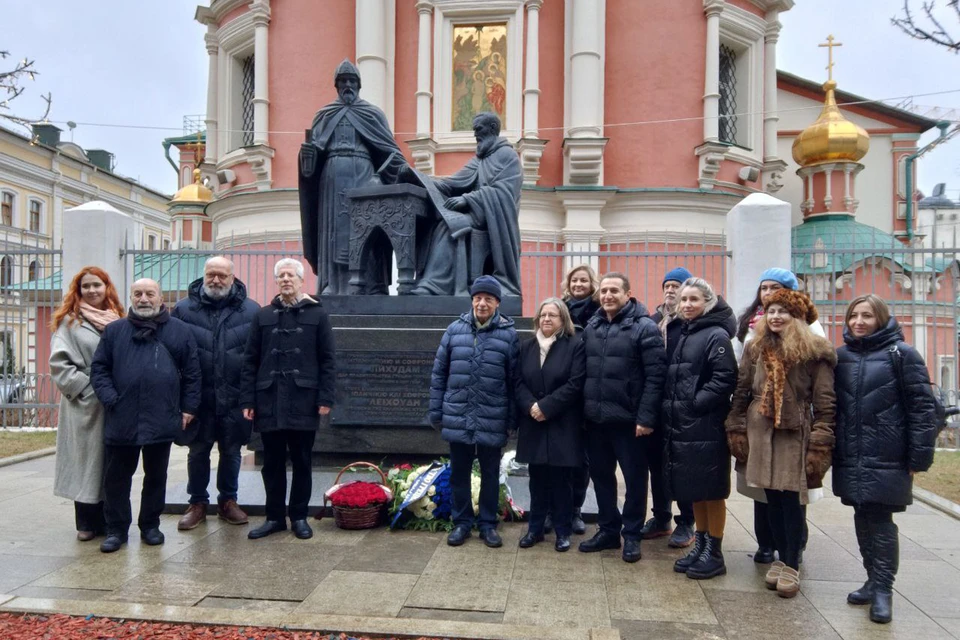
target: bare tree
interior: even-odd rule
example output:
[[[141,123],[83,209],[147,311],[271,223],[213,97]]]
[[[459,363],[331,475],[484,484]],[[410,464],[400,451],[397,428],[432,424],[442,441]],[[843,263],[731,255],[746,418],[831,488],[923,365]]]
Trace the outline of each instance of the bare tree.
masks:
[[[890,21],[905,33],[913,38],[932,42],[956,54],[960,52],[960,38],[950,34],[941,21],[934,14],[936,9],[935,0],[929,0],[921,3],[921,9],[926,17],[922,19],[923,25],[919,23],[910,7],[910,0],[904,0],[902,16],[894,16]],[[960,20],[960,0],[947,0],[946,6],[954,11],[959,22]],[[960,25],[955,29],[960,33]]]
[[[11,69],[4,70],[0,68],[0,120],[5,120],[30,130],[30,125],[47,120],[52,104],[52,98],[50,93],[40,95],[45,104],[45,110],[39,118],[31,118],[13,113],[11,109],[11,103],[25,91],[23,83],[26,79],[33,80],[40,73],[35,69],[33,60],[24,58]],[[10,55],[8,51],[0,50],[0,60],[7,59]]]

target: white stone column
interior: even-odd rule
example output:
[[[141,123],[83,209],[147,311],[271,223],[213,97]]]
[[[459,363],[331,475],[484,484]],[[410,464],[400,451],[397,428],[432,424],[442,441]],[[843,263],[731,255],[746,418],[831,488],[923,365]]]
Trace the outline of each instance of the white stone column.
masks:
[[[122,302],[126,303],[133,273],[133,256],[120,257],[123,248],[139,248],[141,243],[136,221],[131,216],[119,211],[107,203],[100,201],[93,201],[64,211],[63,215],[62,258],[62,287],[65,294],[74,275],[86,265],[97,265],[104,269],[116,285]],[[97,242],[89,242],[90,238],[96,238]]]
[[[704,10],[707,19],[705,81],[705,92],[703,97],[704,107],[704,142],[719,141],[719,74],[720,58],[719,54],[720,40],[720,16],[725,4],[724,0],[704,0]]]
[[[603,49],[605,21],[605,0],[573,0],[572,9],[572,48],[570,56],[572,93],[569,138],[602,136],[603,101],[602,87],[603,73]]]
[[[432,95],[430,89],[431,63],[432,57],[432,23],[433,5],[429,2],[423,1],[417,3],[416,8],[419,15],[417,83],[416,102],[416,138],[431,138],[430,115]]]
[[[780,28],[777,11],[769,11],[767,15],[768,26],[764,38],[764,75],[763,158],[765,162],[778,160],[778,141],[777,136],[778,120],[776,50]]]
[[[268,42],[269,8],[254,15],[254,95],[253,99],[254,109],[254,144],[261,145],[268,145],[269,115],[268,58]]]
[[[205,162],[215,164],[218,156],[218,146],[217,142],[219,117],[218,110],[218,75],[219,45],[215,25],[210,24],[204,38],[209,60],[206,115],[205,124],[206,129],[205,138]]]
[[[755,297],[760,276],[764,270],[773,267],[791,268],[791,205],[765,193],[754,193],[743,199],[726,215],[726,236],[727,250],[731,253],[726,272],[726,300],[733,309],[742,309],[749,305]]]
[[[539,14],[542,4],[542,0],[527,0],[526,7],[527,32],[526,37],[526,71],[524,93],[524,108],[523,137],[539,138],[538,116],[539,110]]]
[[[388,73],[386,29],[387,19],[386,0],[356,0],[356,63],[361,76],[362,96],[366,100],[387,112],[387,89]]]

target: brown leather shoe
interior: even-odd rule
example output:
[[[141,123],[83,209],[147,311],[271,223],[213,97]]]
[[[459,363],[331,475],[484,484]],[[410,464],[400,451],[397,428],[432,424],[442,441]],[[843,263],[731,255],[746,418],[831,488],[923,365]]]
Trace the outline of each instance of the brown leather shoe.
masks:
[[[228,500],[218,505],[218,517],[226,521],[231,524],[239,525],[248,523],[248,515],[240,508],[235,500]]]
[[[206,504],[190,504],[187,510],[178,522],[178,530],[184,531],[193,529],[206,520]]]

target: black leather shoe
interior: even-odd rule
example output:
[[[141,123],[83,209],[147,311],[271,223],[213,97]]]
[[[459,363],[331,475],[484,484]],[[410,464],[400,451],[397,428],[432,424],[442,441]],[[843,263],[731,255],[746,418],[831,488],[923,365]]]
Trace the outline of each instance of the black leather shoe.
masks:
[[[586,531],[586,525],[582,517],[581,509],[576,509],[574,513],[571,524],[573,533],[579,535],[583,535]]]
[[[142,532],[140,536],[142,541],[146,544],[151,546],[155,546],[163,544],[165,540],[164,534],[157,528],[152,528]]]
[[[690,567],[698,560],[705,547],[707,532],[695,532],[695,540],[694,545],[690,552],[685,556],[676,560],[674,564],[674,571],[678,573],[686,573]]]
[[[120,549],[122,545],[127,542],[127,538],[113,534],[109,534],[101,544],[100,547],[101,552],[106,553],[111,553]]]
[[[641,555],[640,540],[634,539],[625,539],[623,543],[622,559],[626,562],[631,563],[635,563],[641,559]]]
[[[544,541],[544,534],[536,534],[529,531],[523,535],[519,541],[519,548],[529,548],[540,542]]]
[[[291,523],[291,530],[298,539],[307,539],[312,538],[313,532],[306,520],[293,520]]]
[[[883,624],[888,623],[892,621],[892,591],[886,591],[874,590],[869,613],[869,617],[872,622]]]
[[[552,514],[548,513],[546,516],[544,523],[544,533],[549,534],[553,532],[553,528]]]
[[[582,552],[596,552],[608,549],[619,549],[621,545],[619,536],[603,531],[598,531],[591,539],[580,542],[578,549]]]
[[[488,528],[480,531],[479,536],[489,548],[495,548],[501,547],[503,543],[501,536],[497,533],[496,529]]]
[[[868,579],[860,588],[848,594],[847,599],[847,603],[854,605],[862,605],[871,604],[875,587],[872,580]]]
[[[448,534],[447,543],[450,546],[461,546],[471,535],[471,531],[469,527],[463,526],[455,526],[453,530]]]
[[[708,534],[705,539],[705,542],[702,553],[696,561],[688,567],[686,574],[688,578],[697,579],[707,579],[726,574],[725,560],[722,554],[722,538],[713,537]]]
[[[569,536],[557,535],[555,543],[555,550],[558,552],[566,552],[571,548],[571,544]]]
[[[286,525],[285,521],[280,521],[266,520],[262,525],[248,532],[248,539],[258,539],[263,538],[272,534],[286,530]]]
[[[771,564],[775,559],[774,549],[767,547],[759,547],[755,553],[753,559],[755,563],[762,564]]]

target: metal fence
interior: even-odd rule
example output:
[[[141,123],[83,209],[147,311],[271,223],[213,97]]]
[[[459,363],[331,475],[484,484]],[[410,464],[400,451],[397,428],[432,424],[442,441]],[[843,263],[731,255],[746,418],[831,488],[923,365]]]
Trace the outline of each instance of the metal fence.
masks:
[[[928,363],[932,378],[942,389],[949,405],[958,403],[958,328],[960,321],[960,268],[958,243],[939,247],[934,236],[928,248],[908,248],[882,232],[861,232],[853,238],[849,229],[834,231],[805,248],[793,250],[792,266],[819,307],[821,322],[830,341],[841,345],[845,311],[851,299],[863,293],[875,293],[889,302],[892,310],[902,324],[907,342],[916,346]],[[0,427],[55,427],[59,396],[49,374],[49,320],[61,297],[60,251],[0,238],[0,408]],[[679,265],[714,284],[717,291],[724,295],[730,254],[723,236],[715,235],[682,240],[652,233],[642,239],[604,245],[601,249],[571,249],[549,242],[525,243],[521,258],[525,315],[532,315],[539,300],[563,294],[565,274],[573,267],[587,263],[600,274],[618,270],[629,277],[633,295],[653,311],[661,301],[663,274]],[[279,242],[256,244],[238,243],[242,248],[218,250],[156,250],[128,249],[123,252],[132,267],[133,279],[148,277],[160,282],[169,305],[186,296],[191,283],[202,276],[204,261],[214,255],[224,255],[234,261],[236,276],[247,285],[248,296],[264,305],[277,293],[272,271],[275,262],[286,257],[301,259],[300,244]],[[960,421],[942,435],[940,446],[960,449]],[[308,268],[305,291],[315,291],[317,282]],[[123,282],[125,292],[133,282]]]

